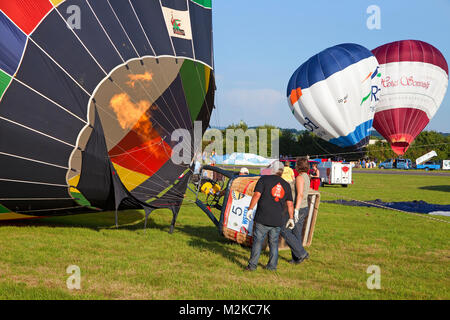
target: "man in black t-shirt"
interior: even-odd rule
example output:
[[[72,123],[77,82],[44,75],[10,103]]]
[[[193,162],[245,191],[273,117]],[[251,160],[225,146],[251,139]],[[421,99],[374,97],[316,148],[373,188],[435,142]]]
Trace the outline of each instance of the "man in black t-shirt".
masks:
[[[265,238],[268,233],[269,236],[269,246],[270,250],[269,259],[266,269],[271,270],[276,270],[278,259],[278,241],[281,228],[288,215],[289,219],[286,227],[291,229],[295,226],[293,218],[293,202],[291,189],[289,184],[281,176],[283,172],[284,166],[280,161],[274,161],[271,166],[272,175],[266,176],[262,176],[258,181],[255,187],[254,194],[250,203],[247,214],[248,219],[252,219],[254,206],[257,204],[253,227],[253,242],[250,260],[246,269],[251,271],[256,270],[262,247]]]

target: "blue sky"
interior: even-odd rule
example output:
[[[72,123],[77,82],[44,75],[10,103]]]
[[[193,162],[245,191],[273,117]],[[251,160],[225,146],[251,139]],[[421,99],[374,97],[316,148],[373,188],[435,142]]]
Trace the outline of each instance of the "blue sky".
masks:
[[[433,45],[441,51],[450,65],[450,0],[389,0],[342,0],[338,1],[326,0],[213,0],[213,15],[215,66],[217,85],[216,108],[211,121],[211,126],[223,126],[243,120],[250,125],[272,124],[277,126],[304,129],[291,114],[287,103],[286,92],[287,83],[292,73],[308,58],[326,48],[340,43],[351,42],[357,43],[371,49],[392,41],[408,39],[422,40]],[[447,92],[441,107],[425,129],[450,132],[450,94]],[[370,15],[366,11],[370,5],[377,5],[381,11],[381,30],[368,30],[366,23]]]

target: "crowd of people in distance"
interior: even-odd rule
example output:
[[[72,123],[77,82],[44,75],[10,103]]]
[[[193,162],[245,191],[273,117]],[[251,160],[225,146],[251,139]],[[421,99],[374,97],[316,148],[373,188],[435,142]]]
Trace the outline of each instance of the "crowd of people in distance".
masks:
[[[371,169],[373,168],[377,168],[377,159],[360,159],[359,161],[349,162],[353,164],[353,167],[358,168],[367,168]]]
[[[294,158],[290,155],[280,155],[279,158],[281,161],[285,160],[289,160]]]

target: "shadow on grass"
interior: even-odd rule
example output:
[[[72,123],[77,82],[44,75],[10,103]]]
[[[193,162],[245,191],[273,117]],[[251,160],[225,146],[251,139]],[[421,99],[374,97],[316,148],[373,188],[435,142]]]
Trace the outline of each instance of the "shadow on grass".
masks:
[[[418,188],[421,189],[435,191],[450,192],[450,185],[438,185],[434,186],[424,186]]]
[[[56,228],[72,228],[77,227],[82,228],[86,228],[97,231],[104,229],[115,229],[115,213],[110,211],[98,212],[82,214],[42,218],[6,221],[0,221],[0,228],[5,226],[28,227],[40,227],[38,226]],[[138,210],[128,210],[119,212],[119,229],[136,229],[143,228],[143,221],[144,215],[142,211]]]
[[[242,264],[242,260],[247,261],[250,256],[250,248],[245,248],[249,251],[245,254],[239,253],[236,246],[241,246],[233,242],[220,235],[218,229],[214,225],[208,226],[176,225],[176,223],[174,233],[182,233],[189,236],[188,244],[195,248],[207,249],[214,253],[219,254],[233,263],[240,266],[245,267],[246,263]],[[115,224],[115,212],[107,211],[109,212],[101,212],[45,218],[18,220],[0,222],[0,228],[9,226],[22,227],[78,228],[85,228],[97,231],[111,229],[116,229]],[[144,230],[144,212],[140,210],[119,211],[119,230]],[[150,214],[147,226],[148,229],[157,229],[163,232],[168,232],[170,229],[170,224],[158,224]],[[262,256],[268,254],[263,251]],[[171,215],[169,211],[167,213]]]
[[[174,233],[182,233],[189,236],[188,245],[195,248],[206,249],[216,254],[220,254],[226,259],[237,265],[244,267],[247,265],[242,263],[242,260],[248,260],[250,253],[246,254],[238,253],[235,246],[240,246],[220,235],[218,229],[214,225],[208,226],[175,225]],[[148,226],[148,228],[157,229],[164,232],[168,232],[170,225],[156,223],[150,216]],[[144,227],[141,223],[140,228]]]
[[[349,187],[344,187],[340,184],[331,184],[333,185],[328,185],[319,187],[319,193],[321,190],[332,189],[346,189]],[[350,186],[351,188],[351,185],[347,185]]]

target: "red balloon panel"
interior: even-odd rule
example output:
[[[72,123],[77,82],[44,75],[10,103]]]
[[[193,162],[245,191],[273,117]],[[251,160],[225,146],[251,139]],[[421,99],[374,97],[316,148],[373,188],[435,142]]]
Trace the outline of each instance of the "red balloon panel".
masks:
[[[414,108],[399,108],[395,109],[391,109],[378,112],[375,114],[373,126],[379,133],[385,137],[390,144],[392,149],[396,154],[401,155],[405,153],[418,134],[425,128],[429,121],[429,120],[425,112]]]

